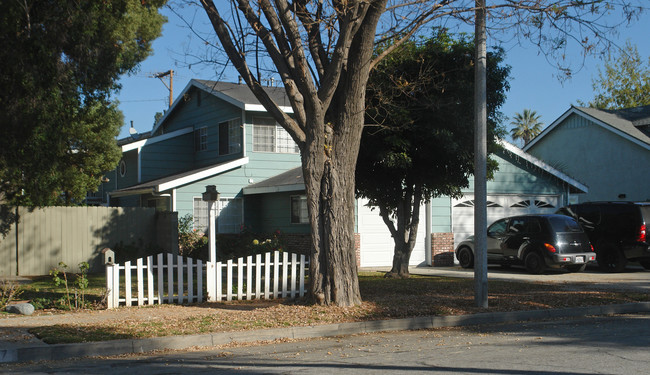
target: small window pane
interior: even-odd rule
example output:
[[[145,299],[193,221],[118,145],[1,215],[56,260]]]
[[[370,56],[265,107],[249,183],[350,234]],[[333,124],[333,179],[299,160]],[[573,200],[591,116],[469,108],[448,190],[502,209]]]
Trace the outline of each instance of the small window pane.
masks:
[[[306,196],[291,196],[291,224],[304,224],[309,223],[308,215],[307,202]]]

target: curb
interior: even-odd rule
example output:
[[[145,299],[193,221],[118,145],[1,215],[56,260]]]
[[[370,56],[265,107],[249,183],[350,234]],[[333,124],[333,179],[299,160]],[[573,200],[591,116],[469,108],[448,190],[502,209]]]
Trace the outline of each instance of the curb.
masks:
[[[286,339],[303,339],[378,332],[466,326],[536,320],[630,313],[650,312],[650,302],[558,309],[486,313],[455,316],[431,316],[385,320],[334,324],[249,331],[180,336],[173,336],[143,339],[114,340],[110,341],[51,345],[0,350],[0,363],[12,363],[47,360],[60,360],[80,357],[109,356],[132,353],[142,353],[155,350],[174,349],[178,350],[197,346],[208,347],[234,343],[245,343]]]

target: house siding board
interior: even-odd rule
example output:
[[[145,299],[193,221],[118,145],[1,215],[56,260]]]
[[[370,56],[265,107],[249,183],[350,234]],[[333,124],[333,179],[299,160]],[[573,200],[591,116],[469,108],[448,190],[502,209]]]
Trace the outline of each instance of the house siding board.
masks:
[[[451,232],[451,201],[450,197],[439,197],[431,200],[431,212],[432,218],[431,225],[432,223],[431,233],[444,233]]]
[[[529,153],[543,160],[549,164],[558,166],[566,172],[585,184],[589,187],[589,192],[579,197],[579,201],[614,200],[620,200],[619,194],[625,194],[624,200],[644,201],[650,199],[650,193],[647,188],[650,184],[650,175],[639,172],[639,166],[646,166],[650,164],[650,153],[640,146],[576,114],[572,114],[529,149]]]
[[[498,170],[494,175],[494,179],[487,181],[487,194],[557,194],[559,188],[562,192],[562,186],[560,181],[546,173],[524,160],[506,155],[491,155],[498,163]],[[472,175],[469,181],[469,186],[462,192],[469,193],[473,193],[474,189],[474,179]]]
[[[137,184],[138,180],[138,149],[134,150],[131,150],[123,153],[122,159],[125,163],[126,167],[126,172],[124,178],[120,174],[120,167],[121,161],[118,165],[115,170],[115,174],[117,179],[117,189],[126,187],[131,186]]]
[[[271,233],[278,230],[283,233],[300,234],[305,234],[310,233],[310,229],[309,224],[292,224],[290,208],[291,206],[291,196],[297,193],[276,193],[274,194],[268,194],[260,195],[253,200],[249,202],[247,197],[246,205],[255,203],[255,207],[251,207],[251,213],[255,219],[256,225],[250,226],[253,231],[261,233]]]
[[[152,144],[142,148],[141,153],[142,173],[142,182],[150,181],[159,178],[183,172],[193,168],[194,161],[193,158],[194,149],[192,132],[181,136],[177,137],[161,142]]]

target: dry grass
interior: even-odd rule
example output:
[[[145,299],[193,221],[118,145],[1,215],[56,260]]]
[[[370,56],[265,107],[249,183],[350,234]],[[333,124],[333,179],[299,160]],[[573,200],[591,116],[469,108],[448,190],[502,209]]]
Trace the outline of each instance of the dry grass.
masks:
[[[610,291],[576,291],[564,290],[558,285],[494,281],[489,282],[489,309],[482,309],[474,306],[474,280],[442,277],[413,276],[409,279],[384,279],[382,273],[362,273],[360,277],[360,287],[364,301],[361,305],[347,308],[337,307],[314,306],[305,301],[265,300],[224,303],[207,303],[189,306],[174,306],[168,305],[140,308],[123,308],[120,319],[98,319],[94,323],[66,324],[34,328],[30,331],[50,343],[97,341],[114,339],[138,338],[285,327],[434,315],[457,315],[490,312],[559,308],[650,301],[648,294]]]

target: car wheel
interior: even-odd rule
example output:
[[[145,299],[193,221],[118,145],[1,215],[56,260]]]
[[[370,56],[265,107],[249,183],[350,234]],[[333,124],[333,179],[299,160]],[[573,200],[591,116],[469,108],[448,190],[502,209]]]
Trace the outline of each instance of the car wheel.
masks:
[[[532,274],[541,274],[544,269],[544,261],[542,257],[535,251],[531,251],[525,256],[524,260],[524,264],[527,271]]]
[[[618,247],[610,243],[606,243],[599,246],[597,250],[597,262],[601,270],[608,272],[620,272],[624,271],[627,263],[627,259],[625,257],[623,253]]]
[[[581,264],[583,265],[570,265],[565,268],[570,272],[583,272],[586,268],[586,264]]]
[[[639,261],[639,263],[645,268],[643,269],[650,270],[650,260],[647,260],[643,261]]]
[[[458,257],[459,262],[461,267],[464,268],[472,268],[474,265],[474,257],[473,253],[469,248],[465,247],[464,247],[459,250]]]

